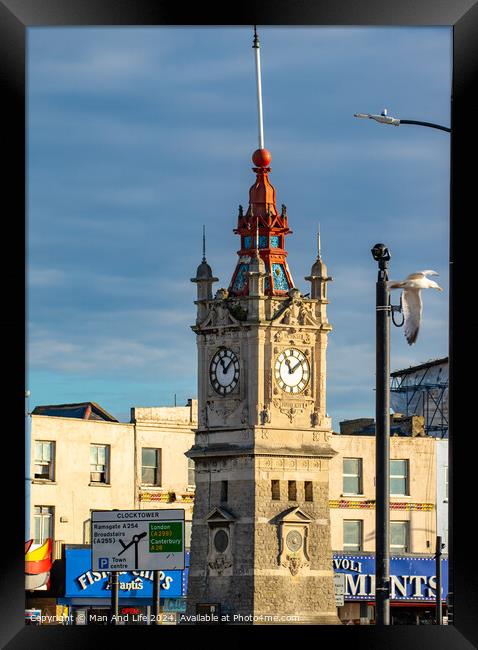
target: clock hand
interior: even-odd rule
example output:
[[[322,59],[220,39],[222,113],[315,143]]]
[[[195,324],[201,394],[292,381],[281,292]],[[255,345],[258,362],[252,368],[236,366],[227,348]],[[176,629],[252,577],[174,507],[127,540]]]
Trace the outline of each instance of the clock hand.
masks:
[[[292,374],[296,369],[300,364],[301,366],[301,362],[300,361],[292,368],[291,369],[289,365],[289,373]]]
[[[223,369],[224,374],[226,373],[233,361],[232,359],[231,359],[228,365],[226,366],[228,367],[223,366],[224,371]]]

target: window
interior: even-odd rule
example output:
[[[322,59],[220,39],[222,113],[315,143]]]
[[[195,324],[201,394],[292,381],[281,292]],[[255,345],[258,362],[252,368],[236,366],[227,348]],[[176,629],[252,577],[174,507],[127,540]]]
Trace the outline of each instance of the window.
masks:
[[[188,486],[195,486],[195,467],[194,460],[190,458],[188,458]]]
[[[228,498],[228,482],[227,480],[223,480],[222,482],[221,480],[221,491],[220,498],[221,502],[227,502]]]
[[[390,522],[390,550],[394,552],[409,552],[409,521],[400,521],[398,522]]]
[[[390,495],[408,495],[408,460],[390,460]]]
[[[272,500],[280,500],[280,481],[278,480],[272,480],[271,483],[271,494]]]
[[[296,481],[288,481],[288,500],[291,501],[296,501],[297,499],[297,490]]]
[[[90,479],[91,483],[108,483],[108,446],[92,444],[90,447]]]
[[[305,481],[304,486],[305,501],[313,502],[313,485],[312,481]]]
[[[47,538],[53,538],[53,531],[54,509],[52,506],[34,506],[34,544],[43,544]]]
[[[160,460],[161,450],[152,448],[142,448],[142,476],[141,481],[143,485],[161,486],[160,467]]]
[[[362,520],[344,520],[343,525],[343,549],[349,551],[358,551],[362,550]]]
[[[362,494],[362,458],[343,458],[343,494]]]
[[[53,480],[54,476],[53,474],[54,454],[54,442],[50,441],[35,441],[34,477],[36,479]]]

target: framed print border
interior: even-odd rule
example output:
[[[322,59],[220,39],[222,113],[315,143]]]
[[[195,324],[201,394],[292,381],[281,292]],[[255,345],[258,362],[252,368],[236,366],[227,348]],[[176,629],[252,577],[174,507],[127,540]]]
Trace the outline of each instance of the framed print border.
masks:
[[[478,0],[405,0],[387,4],[378,0],[306,1],[280,0],[237,4],[196,3],[186,10],[178,3],[147,0],[0,0],[0,58],[3,118],[3,158],[6,163],[3,178],[3,201],[9,205],[3,210],[4,250],[12,255],[12,261],[3,265],[4,309],[2,328],[10,363],[6,365],[8,382],[4,413],[4,454],[4,507],[8,525],[3,535],[0,581],[0,643],[7,648],[76,647],[119,640],[123,644],[134,629],[134,637],[153,634],[154,627],[124,628],[26,627],[24,621],[24,439],[22,434],[24,423],[25,341],[25,264],[20,261],[25,255],[26,208],[25,167],[26,38],[28,28],[36,26],[207,25],[320,25],[453,26],[453,63],[450,218],[449,435],[449,581],[454,624],[438,628],[433,626],[368,627],[324,626],[317,629],[317,641],[331,640],[352,643],[354,647],[383,648],[424,647],[466,649],[478,644],[477,606],[478,574],[474,567],[474,554],[469,540],[474,511],[472,476],[476,474],[476,457],[470,449],[474,381],[464,377],[472,368],[476,327],[471,316],[471,287],[466,281],[473,273],[474,252],[468,230],[476,200],[477,129],[474,124],[478,108],[472,92],[476,83],[478,63]],[[270,634],[270,627],[234,628],[236,636]],[[158,642],[163,643],[166,636],[189,634],[192,628],[161,628]],[[195,643],[210,631],[207,627],[193,629]],[[293,625],[280,630],[281,636],[298,635]],[[231,636],[229,627],[214,631]]]

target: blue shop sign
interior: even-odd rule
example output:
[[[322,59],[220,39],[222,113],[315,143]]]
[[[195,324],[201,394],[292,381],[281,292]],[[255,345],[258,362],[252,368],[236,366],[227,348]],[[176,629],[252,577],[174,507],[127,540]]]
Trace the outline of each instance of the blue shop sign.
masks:
[[[110,598],[110,572],[95,571],[91,570],[91,550],[87,548],[65,548],[66,573],[65,578],[65,597],[74,598]],[[134,598],[151,599],[153,595],[153,571],[129,571],[127,572],[119,572],[119,598]],[[160,598],[175,598],[184,596],[186,592],[188,568],[184,571],[176,570],[160,572]],[[186,565],[189,566],[189,552],[186,552]]]
[[[391,556],[390,561],[390,575],[391,601],[422,602],[435,601],[436,585],[436,567],[434,557],[423,557]],[[333,563],[334,573],[345,573],[345,601],[369,601],[375,599],[375,556],[349,555],[333,553]],[[442,558],[442,600],[445,601],[448,591],[448,558]]]

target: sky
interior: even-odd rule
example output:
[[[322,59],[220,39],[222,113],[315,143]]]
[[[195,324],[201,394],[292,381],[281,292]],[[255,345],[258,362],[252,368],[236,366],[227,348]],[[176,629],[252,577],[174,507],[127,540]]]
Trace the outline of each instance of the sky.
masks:
[[[130,407],[180,405],[197,396],[196,342],[190,327],[196,320],[196,286],[190,282],[202,257],[202,224],[207,228],[207,260],[220,281],[214,288],[228,287],[237,260],[238,236],[233,234],[239,204],[248,205],[248,191],[255,179],[250,156],[257,147],[257,112],[252,27],[28,28],[27,181],[27,379],[31,405],[95,401],[121,421],[129,421]],[[450,27],[260,27],[265,145],[272,153],[270,180],[277,190],[277,204],[286,203],[292,235],[286,238],[289,266],[298,289],[307,294],[311,286],[305,280],[316,257],[316,231],[320,222],[322,256],[334,281],[328,285],[328,318],[333,328],[327,350],[327,410],[337,431],[341,420],[375,416],[375,284],[378,270],[369,249],[383,241],[391,250],[390,279],[400,279],[416,270],[435,269],[444,292],[424,291],[423,323],[416,344],[409,347],[400,328],[391,327],[391,370],[399,369],[448,355],[449,134],[434,129],[405,125],[394,127],[352,117],[356,112],[379,113],[386,106],[388,115],[449,125],[452,63]]]

